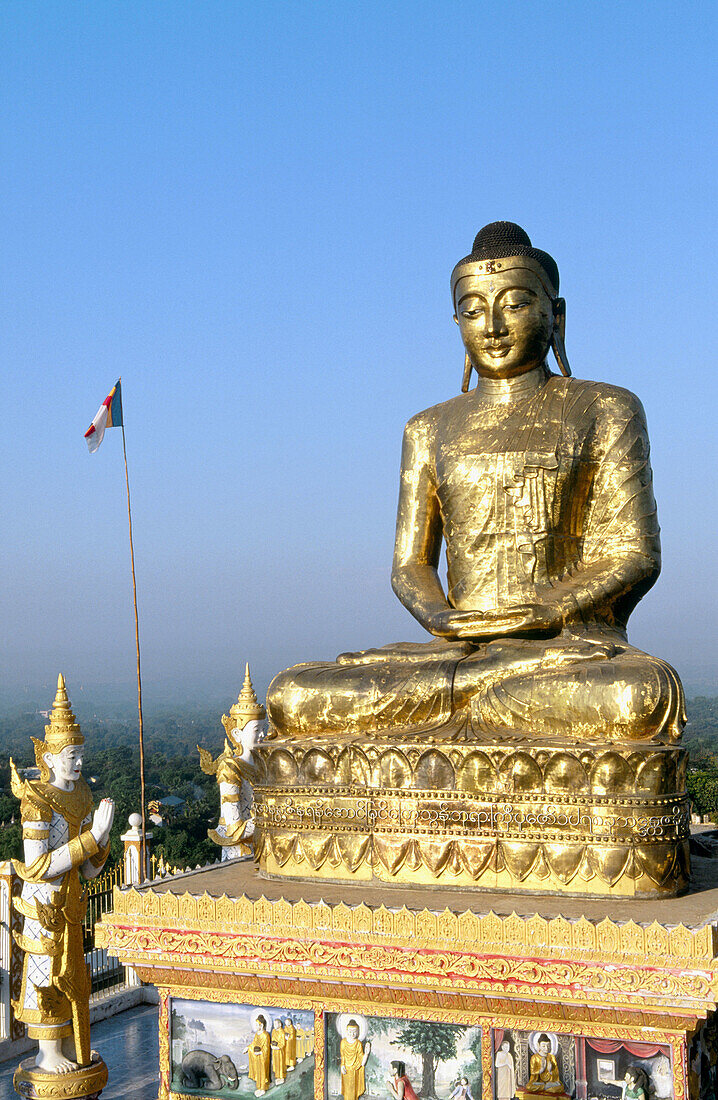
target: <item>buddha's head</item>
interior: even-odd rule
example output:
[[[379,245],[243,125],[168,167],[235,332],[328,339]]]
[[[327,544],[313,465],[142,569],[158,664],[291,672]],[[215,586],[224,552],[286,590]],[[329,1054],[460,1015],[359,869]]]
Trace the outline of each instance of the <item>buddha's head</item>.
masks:
[[[519,226],[509,222],[496,222],[484,227],[476,237],[471,254],[460,261],[453,270],[451,282],[455,321],[459,326],[466,353],[465,390],[473,367],[482,377],[500,379],[516,377],[544,364],[549,348],[553,346],[561,371],[570,374],[563,346],[565,319],[565,301],[558,296],[559,275],[556,263],[547,253],[532,247],[530,238]]]
[[[256,1032],[258,1033],[266,1031],[267,1023],[265,1017],[262,1015],[258,1015],[255,1021],[254,1027]]]
[[[350,1042],[354,1042],[358,1040],[360,1032],[359,1024],[354,1020],[349,1020],[346,1027],[346,1037]]]
[[[537,1040],[537,1047],[538,1051],[542,1056],[546,1057],[550,1054],[551,1048],[551,1042],[548,1036],[542,1033]]]

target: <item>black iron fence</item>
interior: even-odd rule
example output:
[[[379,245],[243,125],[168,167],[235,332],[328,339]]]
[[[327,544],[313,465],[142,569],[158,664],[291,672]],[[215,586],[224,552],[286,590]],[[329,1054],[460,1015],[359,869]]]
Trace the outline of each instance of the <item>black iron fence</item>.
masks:
[[[86,884],[87,902],[87,909],[83,926],[85,958],[90,969],[92,995],[100,994],[125,988],[129,985],[125,968],[117,959],[109,957],[105,949],[97,947],[95,943],[95,926],[112,907],[114,886],[124,886],[124,862],[120,861],[116,866],[106,870],[100,875]]]

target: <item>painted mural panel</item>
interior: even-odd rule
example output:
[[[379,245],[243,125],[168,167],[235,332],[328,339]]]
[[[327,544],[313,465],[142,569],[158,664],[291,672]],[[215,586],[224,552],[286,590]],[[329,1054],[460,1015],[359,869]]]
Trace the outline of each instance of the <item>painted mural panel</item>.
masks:
[[[672,1100],[674,1095],[671,1053],[669,1046],[655,1043],[633,1042],[585,1037],[577,1041],[581,1044],[585,1066],[586,1093],[590,1100]]]
[[[528,1031],[496,1028],[492,1031],[494,1100],[537,1100],[541,1097],[566,1100],[576,1094],[576,1053],[574,1037],[546,1031]]]
[[[492,1032],[493,1060],[493,1089],[495,1100],[566,1100],[570,1097],[591,1100],[673,1100],[674,1090],[670,1048],[666,1044],[623,1041],[561,1034],[548,1031],[528,1031],[494,1028]]]
[[[312,1100],[314,1093],[314,1015],[312,1011],[280,1009],[241,1004],[223,1004],[174,998],[171,1002],[170,1035],[171,1087],[173,1092],[196,1096],[242,1100],[267,1095],[268,1100]]]
[[[473,1024],[398,1019],[347,1013],[326,1015],[326,1100],[370,1100],[375,1097],[384,1100],[481,1100],[481,1028]]]

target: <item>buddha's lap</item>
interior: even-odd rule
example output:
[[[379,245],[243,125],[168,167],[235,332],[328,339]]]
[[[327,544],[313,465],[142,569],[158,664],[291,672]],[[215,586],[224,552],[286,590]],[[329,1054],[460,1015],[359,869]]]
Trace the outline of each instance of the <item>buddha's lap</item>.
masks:
[[[378,659],[308,664],[287,669],[271,683],[268,695],[270,714],[286,716],[276,724],[283,725],[289,715],[323,708],[345,713],[355,699],[380,706],[387,699],[450,691],[455,710],[467,705],[474,698],[496,690],[543,710],[569,705],[574,712],[594,715],[597,709],[616,706],[624,716],[632,714],[646,716],[680,696],[680,681],[667,663],[629,645],[617,633],[598,629],[582,635],[576,633],[549,639],[497,639],[461,656],[455,646],[433,642],[413,646],[409,656],[403,646],[385,648]]]

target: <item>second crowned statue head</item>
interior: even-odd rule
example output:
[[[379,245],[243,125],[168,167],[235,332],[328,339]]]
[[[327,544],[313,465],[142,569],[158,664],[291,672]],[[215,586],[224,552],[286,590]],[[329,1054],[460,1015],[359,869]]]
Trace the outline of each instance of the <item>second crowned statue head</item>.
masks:
[[[452,273],[451,286],[456,321],[459,326],[466,353],[462,391],[467,392],[472,369],[485,378],[506,379],[518,376],[543,364],[551,346],[562,374],[571,375],[564,344],[565,324],[565,301],[558,296],[559,274],[557,264],[549,254],[533,247],[530,238],[521,227],[511,222],[494,222],[484,227],[476,236],[471,253],[458,262]]]
[[[45,728],[45,737],[42,741],[33,737],[36,761],[42,782],[50,782],[62,787],[74,784],[80,777],[83,759],[84,737],[72,711],[63,677],[61,673],[58,677],[56,696],[54,700],[49,723]]]

